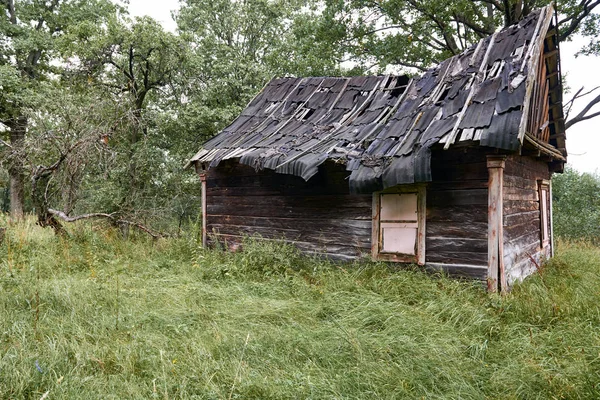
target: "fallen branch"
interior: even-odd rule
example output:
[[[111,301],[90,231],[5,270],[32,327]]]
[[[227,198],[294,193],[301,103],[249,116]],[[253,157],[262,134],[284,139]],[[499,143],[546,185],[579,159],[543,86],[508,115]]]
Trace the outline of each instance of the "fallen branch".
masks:
[[[75,222],[79,220],[85,219],[96,218],[106,218],[111,220],[116,221],[114,214],[98,213],[83,214],[75,217],[70,217],[64,213],[64,212],[52,209],[48,209],[49,213],[61,219],[66,222]]]
[[[61,211],[48,208],[47,212],[51,215],[60,219],[66,222],[75,222],[80,220],[96,218],[102,218],[110,220],[114,225],[125,225],[132,226],[146,233],[155,239],[168,237],[170,235],[155,231],[139,223],[123,219],[116,217],[115,213],[108,214],[106,213],[90,213],[71,217]]]

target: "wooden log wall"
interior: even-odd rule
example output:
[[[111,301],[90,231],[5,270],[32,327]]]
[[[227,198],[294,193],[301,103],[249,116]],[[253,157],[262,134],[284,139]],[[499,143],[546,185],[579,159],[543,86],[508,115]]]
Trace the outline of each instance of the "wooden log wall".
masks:
[[[347,260],[370,255],[372,195],[350,195],[346,178],[349,174],[342,165],[327,163],[321,166],[319,173],[307,182],[296,176],[280,174],[267,170],[257,172],[252,168],[230,161],[224,161],[216,168],[209,170],[207,176],[207,228],[210,240],[218,240],[234,250],[245,236],[258,236],[267,240],[283,240],[292,243],[306,253],[317,253],[334,259]]]
[[[292,243],[304,252],[320,254],[337,260],[348,260],[370,255],[371,245],[372,195],[349,195],[345,166],[327,163],[322,166],[319,173],[308,182],[294,176],[279,174],[269,170],[259,172],[235,162],[222,162],[217,168],[209,170],[207,177],[207,229],[211,241],[218,240],[234,250],[245,236],[257,235],[266,240],[282,240]],[[487,273],[487,228],[488,176],[486,153],[478,149],[468,148],[456,150],[436,150],[432,156],[432,182],[427,184],[426,249],[426,266],[430,269],[442,269],[452,274],[485,280]],[[504,262],[510,283],[532,272],[533,264],[528,256],[539,259],[551,249],[540,249],[540,214],[537,182],[541,179],[549,179],[548,164],[533,158],[516,156],[507,157],[504,175]]]
[[[504,231],[504,262],[509,284],[521,279],[535,271],[535,266],[532,257],[538,264],[543,257],[550,257],[550,245],[542,250],[541,241],[540,203],[538,185],[538,180],[548,180],[550,176],[549,168],[547,163],[534,158],[511,155],[506,160],[504,175],[504,219],[503,223]]]
[[[432,155],[432,180],[427,187],[426,253],[426,262],[429,267],[444,270],[453,275],[460,275],[485,280],[487,273],[487,260],[488,254],[487,229],[488,176],[486,154],[477,148],[454,150],[437,150]]]

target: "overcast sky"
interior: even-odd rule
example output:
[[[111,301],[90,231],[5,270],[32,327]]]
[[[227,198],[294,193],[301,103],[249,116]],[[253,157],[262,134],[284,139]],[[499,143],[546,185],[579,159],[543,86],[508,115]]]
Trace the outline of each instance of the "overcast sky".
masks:
[[[600,116],[595,119],[581,122],[569,129],[567,137],[568,164],[579,171],[592,172],[600,172]],[[561,43],[561,61],[563,73],[567,78],[567,85],[571,88],[571,94],[584,85],[588,90],[600,85],[600,57],[573,57],[577,50],[581,48],[584,41],[576,39],[573,43]],[[176,10],[179,5],[178,0],[129,0],[129,12],[134,16],[148,15],[161,22],[166,29],[174,31],[176,25],[171,17],[171,11]],[[581,101],[576,103],[571,112],[574,116],[586,103]],[[564,93],[565,102],[572,97],[570,93]],[[600,104],[595,109],[600,112]]]

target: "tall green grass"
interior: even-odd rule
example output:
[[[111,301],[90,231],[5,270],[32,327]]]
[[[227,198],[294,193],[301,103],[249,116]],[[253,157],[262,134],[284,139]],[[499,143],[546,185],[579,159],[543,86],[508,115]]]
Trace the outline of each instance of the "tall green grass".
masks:
[[[196,243],[195,236],[155,241],[140,236],[124,241],[117,230],[88,224],[69,226],[70,237],[61,239],[29,222],[9,227],[0,249],[0,399],[123,399],[280,399],[513,398],[600,398],[600,249],[583,244],[560,243],[558,255],[538,274],[517,285],[507,297],[486,294],[480,284],[433,276],[414,269],[398,271],[377,263],[338,264],[300,256],[294,249],[275,243],[246,242],[242,252],[203,251]]]

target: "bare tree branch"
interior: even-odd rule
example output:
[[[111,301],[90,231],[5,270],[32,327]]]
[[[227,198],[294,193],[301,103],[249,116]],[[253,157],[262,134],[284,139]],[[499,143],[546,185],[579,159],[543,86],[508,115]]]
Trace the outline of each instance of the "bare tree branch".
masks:
[[[596,105],[600,103],[600,94],[593,99],[574,117],[568,120],[565,124],[565,130],[577,123],[585,120],[590,119],[600,114],[599,112],[588,115],[588,112]],[[588,94],[592,92],[598,88],[594,88],[596,89],[591,90]],[[579,95],[578,98],[582,98],[582,95]]]
[[[114,213],[109,214],[105,213],[92,213],[71,217],[67,215],[61,211],[52,209],[48,209],[48,213],[53,216],[57,217],[66,222],[75,222],[80,220],[97,218],[101,218],[110,220],[113,224],[118,225],[125,225],[132,226],[146,233],[155,239],[163,238],[168,236],[168,235],[153,230],[139,223],[132,221],[121,219],[116,217]]]
[[[586,17],[592,12],[594,8],[600,5],[600,0],[597,0],[593,2],[589,0],[582,0],[579,6],[583,9],[579,14],[575,14],[568,17],[558,22],[559,27],[563,25],[568,23],[568,25],[565,29],[561,29],[559,40],[561,42],[571,35],[580,25],[581,21]]]
[[[428,67],[421,65],[413,63],[405,62],[401,60],[397,59],[395,59],[394,62],[394,64],[398,64],[398,65],[410,68],[414,68],[422,72],[426,72],[428,69]]]
[[[579,114],[577,118],[574,118],[566,123],[564,127],[568,128],[576,123],[586,120],[591,119],[595,117],[600,115],[600,112],[596,112],[592,114],[579,117]]]
[[[581,87],[567,103],[566,102],[564,106],[565,112],[565,119],[568,119],[569,116],[573,105],[575,101],[576,100],[580,98],[584,97],[589,94],[600,88],[600,86],[598,86],[594,88],[585,93],[581,94],[585,87]]]
[[[503,6],[499,1],[493,0],[480,0],[481,2],[492,5],[497,9],[500,11],[503,11],[504,7]]]
[[[462,24],[470,28],[479,36],[483,38],[488,36],[494,33],[494,30],[490,31],[484,27],[482,27],[469,20],[466,16],[459,14],[455,14],[454,16],[454,20],[458,23]]]

